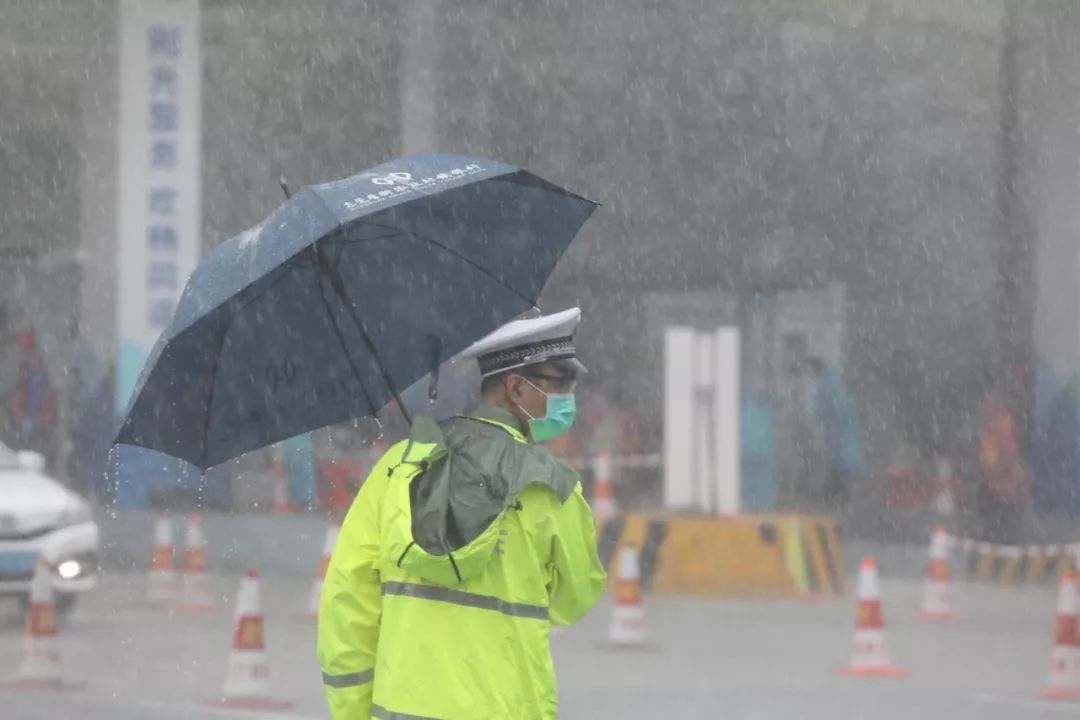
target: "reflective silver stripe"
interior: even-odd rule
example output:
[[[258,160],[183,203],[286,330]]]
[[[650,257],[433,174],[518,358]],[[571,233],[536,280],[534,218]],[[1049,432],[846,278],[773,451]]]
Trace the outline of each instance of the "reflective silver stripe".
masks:
[[[392,712],[378,705],[372,704],[372,716],[380,720],[439,720],[439,719],[426,716],[421,716],[402,713]]]
[[[349,687],[361,685],[373,681],[374,669],[370,669],[365,672],[335,675],[331,675],[324,672],[322,674],[323,683],[328,686],[339,689]]]
[[[382,585],[382,594],[402,596],[445,602],[462,606],[492,610],[513,616],[548,620],[549,614],[547,607],[528,604],[510,602],[494,597],[470,593],[441,587],[410,583],[394,582],[387,582]]]

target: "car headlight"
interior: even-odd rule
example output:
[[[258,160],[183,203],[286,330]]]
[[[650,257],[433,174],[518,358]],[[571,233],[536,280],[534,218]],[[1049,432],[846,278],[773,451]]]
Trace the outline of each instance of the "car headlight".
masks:
[[[72,580],[86,577],[97,572],[99,567],[97,558],[94,553],[88,552],[71,555],[63,555],[55,564],[55,571],[57,576],[64,580]]]
[[[57,568],[57,573],[63,580],[70,580],[76,578],[82,571],[82,566],[78,560],[71,559],[60,563]]]

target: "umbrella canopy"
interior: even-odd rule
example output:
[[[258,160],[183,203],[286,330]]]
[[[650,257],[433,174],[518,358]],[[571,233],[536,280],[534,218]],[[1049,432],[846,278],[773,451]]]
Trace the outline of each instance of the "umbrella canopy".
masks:
[[[519,168],[480,158],[436,155],[401,158],[344,180],[301,189],[265,221],[215,248],[192,274],[170,324],[150,353],[115,442],[155,449],[204,468],[308,430],[376,412],[400,392],[477,339],[532,307],[558,260],[596,205]]]

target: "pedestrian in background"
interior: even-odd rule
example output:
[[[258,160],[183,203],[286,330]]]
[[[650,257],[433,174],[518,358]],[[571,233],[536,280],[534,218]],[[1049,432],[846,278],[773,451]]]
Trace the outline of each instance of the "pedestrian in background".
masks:
[[[860,479],[864,470],[862,435],[857,414],[840,368],[826,365],[821,359],[815,357],[810,360],[811,372],[817,380],[815,403],[815,413],[822,439],[821,443],[824,467],[823,501],[828,510],[845,514],[849,511],[854,483]]]
[[[32,329],[25,329],[16,336],[16,344],[19,361],[13,409],[14,423],[14,443],[18,449],[27,449],[41,453],[51,460],[52,452],[52,432],[55,419],[55,397],[45,363],[38,350],[36,334]]]
[[[976,501],[984,539],[1005,543],[1017,543],[1022,541],[1023,527],[1029,499],[1029,478],[1022,461],[1016,421],[1006,402],[1006,395],[1000,387],[991,391],[983,407],[977,446],[976,468],[978,481]]]

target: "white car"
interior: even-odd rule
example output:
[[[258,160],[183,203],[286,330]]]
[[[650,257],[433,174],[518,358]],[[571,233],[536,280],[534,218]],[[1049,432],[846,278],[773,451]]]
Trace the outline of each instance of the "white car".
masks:
[[[45,459],[38,453],[23,451],[16,453],[0,443],[0,596],[15,596],[25,604],[38,557],[43,558],[53,570],[57,608],[64,613],[73,606],[76,595],[96,586],[99,570],[99,529],[93,518],[89,504],[81,497],[43,473]]]

